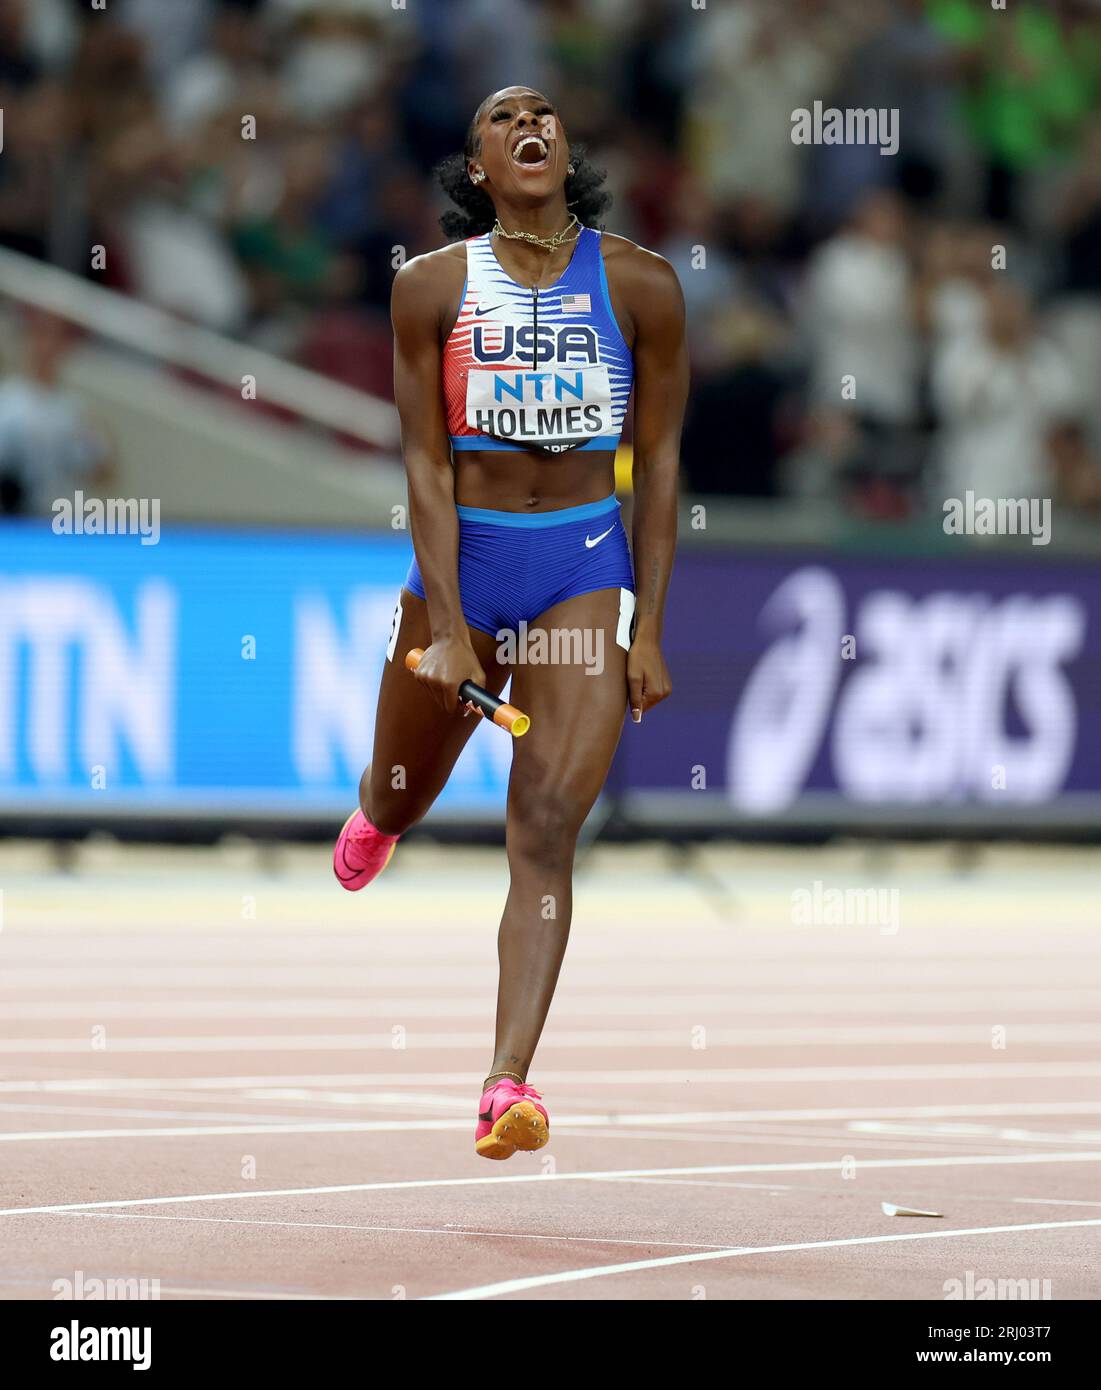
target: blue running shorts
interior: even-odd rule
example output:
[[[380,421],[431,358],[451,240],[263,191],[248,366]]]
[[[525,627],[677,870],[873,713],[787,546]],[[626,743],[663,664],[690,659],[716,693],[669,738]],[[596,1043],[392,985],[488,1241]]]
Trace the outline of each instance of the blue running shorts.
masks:
[[[464,615],[469,626],[495,636],[502,630],[517,632],[521,621],[530,624],[545,611],[565,599],[607,588],[617,588],[632,597],[621,594],[621,613],[628,625],[633,611],[634,580],[626,533],[620,518],[620,505],[613,495],[601,501],[554,511],[524,514],[457,506],[459,521],[459,588]],[[419,598],[426,596],[415,557],[406,578],[406,587]],[[629,639],[622,640],[622,620],[619,644],[629,646]]]

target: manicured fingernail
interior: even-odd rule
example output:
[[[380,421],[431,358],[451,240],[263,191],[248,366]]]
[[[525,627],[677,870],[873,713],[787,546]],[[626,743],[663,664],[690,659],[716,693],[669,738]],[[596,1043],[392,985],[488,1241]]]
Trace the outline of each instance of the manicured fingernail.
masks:
[[[636,723],[641,723],[642,717],[642,713],[641,709],[632,709],[632,720]]]

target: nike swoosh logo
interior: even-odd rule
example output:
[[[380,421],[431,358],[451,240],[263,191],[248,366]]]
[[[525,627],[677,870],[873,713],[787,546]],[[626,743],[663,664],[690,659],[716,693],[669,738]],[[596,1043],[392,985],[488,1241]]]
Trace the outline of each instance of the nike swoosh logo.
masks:
[[[603,539],[615,529],[614,525],[597,537],[592,539],[586,534],[585,543],[586,548],[591,548],[598,544]]]
[[[486,314],[492,313],[503,307],[502,303],[487,309],[476,308],[474,312],[474,316],[483,316]]]

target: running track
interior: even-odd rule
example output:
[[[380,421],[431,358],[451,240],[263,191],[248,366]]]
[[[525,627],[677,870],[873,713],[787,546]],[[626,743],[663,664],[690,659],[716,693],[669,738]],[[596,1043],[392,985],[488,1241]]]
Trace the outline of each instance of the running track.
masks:
[[[46,847],[5,847],[0,854],[0,1298],[49,1298],[57,1278],[159,1278],[161,1298],[943,1299],[946,1279],[1049,1279],[1053,1299],[1097,1298],[1101,1292],[1101,961],[1094,852],[993,851],[964,874],[936,847],[873,859],[857,848],[818,852],[709,849],[683,859],[659,849],[593,851],[580,871],[573,941],[533,1080],[552,1109],[549,1149],[492,1165],[472,1154],[472,1105],[488,1058],[495,983],[494,932],[505,883],[500,856],[410,844],[371,891],[355,897],[328,885],[324,850],[127,851],[91,846],[70,875],[52,872]],[[899,925],[794,925],[792,891],[897,886]],[[882,1201],[944,1213],[940,1219],[883,1215]]]

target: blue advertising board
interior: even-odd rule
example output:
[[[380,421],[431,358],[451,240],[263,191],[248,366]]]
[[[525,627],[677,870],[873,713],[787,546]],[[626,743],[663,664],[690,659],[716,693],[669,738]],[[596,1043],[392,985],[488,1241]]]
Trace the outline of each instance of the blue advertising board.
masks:
[[[125,808],[344,815],[355,805],[359,778],[371,755],[376,693],[397,597],[412,551],[407,537],[164,530],[156,545],[142,545],[138,536],[55,535],[46,521],[7,523],[0,527],[0,807],[66,807],[90,815]],[[439,806],[483,811],[502,806],[510,756],[509,740],[486,728],[470,741]]]
[[[1101,568],[1087,563],[1036,559],[1034,553],[888,561],[830,554],[684,548],[678,558],[669,598],[664,644],[674,683],[674,697],[623,738],[609,785],[630,809],[649,806],[689,821],[798,820],[816,807],[842,822],[894,813],[948,826],[962,815],[996,824],[1008,816],[1101,821]],[[407,536],[166,529],[152,546],[135,536],[55,535],[44,521],[0,524],[0,810],[96,815],[115,812],[232,813],[343,820],[371,752],[376,693],[398,592],[412,550]],[[473,736],[437,806],[441,814],[498,818],[503,810],[512,741],[486,726]]]

